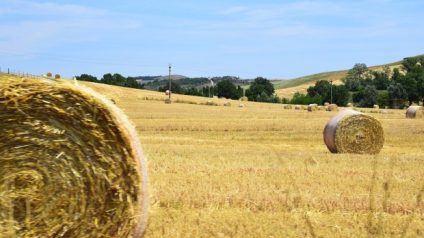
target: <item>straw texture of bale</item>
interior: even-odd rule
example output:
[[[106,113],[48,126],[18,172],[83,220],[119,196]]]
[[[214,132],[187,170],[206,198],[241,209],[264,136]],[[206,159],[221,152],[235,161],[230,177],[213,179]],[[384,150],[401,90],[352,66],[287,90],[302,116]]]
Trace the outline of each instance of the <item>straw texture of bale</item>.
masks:
[[[301,110],[301,106],[299,105],[297,105],[293,108],[296,110]]]
[[[282,107],[285,109],[292,109],[292,105],[288,104],[287,104]]]
[[[147,173],[144,157],[135,129],[121,111],[106,98],[89,89],[63,81],[22,79],[9,79],[0,82],[0,237],[141,237],[147,221]]]
[[[309,104],[307,110],[310,112],[317,111],[318,109],[318,105],[316,104]]]
[[[380,122],[372,117],[350,109],[347,109],[340,112],[330,119],[325,127],[323,134],[324,136],[324,141],[328,149],[333,153],[346,153],[369,154],[375,154],[379,153],[383,146],[384,142],[384,133]]]
[[[407,109],[406,114],[406,118],[424,118],[424,111],[423,107],[419,106],[411,106]]]

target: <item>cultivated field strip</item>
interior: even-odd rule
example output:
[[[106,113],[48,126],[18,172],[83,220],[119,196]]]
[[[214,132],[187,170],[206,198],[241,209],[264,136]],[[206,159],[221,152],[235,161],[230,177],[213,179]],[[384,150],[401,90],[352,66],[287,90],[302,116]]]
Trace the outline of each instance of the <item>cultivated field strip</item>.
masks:
[[[415,237],[424,235],[424,210],[419,195],[424,183],[424,120],[406,120],[403,110],[390,110],[387,114],[375,113],[368,114],[381,121],[385,133],[386,141],[381,153],[375,156],[346,154],[330,154],[322,140],[322,132],[326,122],[337,112],[283,110],[281,105],[244,102],[245,108],[238,108],[238,102],[232,101],[232,107],[195,105],[208,101],[207,98],[173,95],[174,100],[178,99],[184,103],[164,104],[165,95],[153,92],[86,83],[91,87],[113,99],[128,115],[136,125],[148,162],[150,181],[151,206],[146,237],[365,237],[374,236]],[[222,100],[214,99],[221,106]]]

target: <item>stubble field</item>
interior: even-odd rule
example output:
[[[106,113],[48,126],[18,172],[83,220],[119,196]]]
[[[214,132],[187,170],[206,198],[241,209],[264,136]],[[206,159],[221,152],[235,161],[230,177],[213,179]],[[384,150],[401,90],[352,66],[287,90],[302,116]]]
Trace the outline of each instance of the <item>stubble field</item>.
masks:
[[[240,102],[232,101],[231,107],[222,106],[224,100],[214,99],[219,106],[198,105],[207,102],[207,98],[173,95],[179,103],[166,104],[162,101],[166,96],[153,92],[85,83],[89,86],[115,100],[118,106],[123,109],[136,126],[147,158],[150,180],[150,202],[149,223],[145,237],[377,237],[411,237],[424,236],[424,208],[421,200],[424,188],[424,131],[424,120],[406,120],[402,110],[389,110],[386,114],[370,113],[382,122],[386,138],[385,146],[378,156],[345,154],[337,155],[329,153],[322,140],[322,132],[327,120],[336,112],[283,110],[281,105],[244,102],[245,108],[238,107]]]

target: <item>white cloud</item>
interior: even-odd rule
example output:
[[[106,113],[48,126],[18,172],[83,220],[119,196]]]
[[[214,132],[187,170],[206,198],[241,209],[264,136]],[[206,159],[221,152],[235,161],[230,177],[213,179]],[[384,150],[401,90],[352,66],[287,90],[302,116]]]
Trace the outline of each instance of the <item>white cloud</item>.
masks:
[[[70,4],[60,4],[52,2],[37,2],[22,0],[6,0],[3,4],[2,8],[0,8],[0,13],[5,14],[12,14],[42,16],[80,16],[95,16],[104,15],[108,13],[107,11],[102,9],[92,8],[80,5]]]
[[[4,2],[4,7],[0,9],[0,13],[4,14],[6,19],[10,16],[10,20],[0,22],[0,37],[1,41],[0,50],[6,50],[14,52],[30,52],[44,49],[49,47],[78,42],[89,42],[99,40],[110,31],[116,31],[141,28],[143,24],[139,21],[128,18],[109,12],[106,10],[71,4],[61,4],[50,2],[33,2],[22,0]]]

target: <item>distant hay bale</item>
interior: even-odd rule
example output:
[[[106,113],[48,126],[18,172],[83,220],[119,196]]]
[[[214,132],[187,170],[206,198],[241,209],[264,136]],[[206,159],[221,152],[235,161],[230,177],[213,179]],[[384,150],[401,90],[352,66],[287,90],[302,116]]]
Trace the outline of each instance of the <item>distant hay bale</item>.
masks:
[[[422,106],[411,106],[407,109],[406,114],[406,118],[411,118],[409,119],[418,118],[424,118],[424,110]]]
[[[52,74],[53,73],[49,72],[45,75],[49,78],[52,78]]]
[[[146,226],[148,198],[146,164],[136,131],[121,110],[104,97],[90,89],[64,81],[25,79],[7,79],[0,82],[0,199],[0,237],[141,237]]]
[[[300,105],[295,105],[294,109],[297,110],[301,110],[302,109]]]
[[[325,107],[323,106],[318,106],[318,110],[320,111],[325,110]]]
[[[325,101],[324,106],[329,106],[331,104],[327,102],[326,103]]]
[[[319,110],[318,109],[318,105],[316,104],[309,104],[307,108],[308,111],[311,112]]]
[[[168,95],[172,92],[170,90],[166,90],[165,93],[165,95]]]
[[[352,103],[348,103],[347,106],[348,107],[353,107],[353,104]]]
[[[292,105],[288,104],[287,104],[282,107],[285,109],[292,109]]]
[[[230,101],[226,101],[223,105],[227,107],[231,107],[231,102]]]
[[[324,137],[324,141],[328,149],[333,153],[346,153],[369,154],[375,154],[379,153],[383,146],[384,142],[384,134],[382,126],[380,122],[372,117],[350,109],[347,109],[340,112],[330,119],[326,125],[323,133]]]
[[[326,111],[338,111],[338,106],[335,104],[330,104],[325,107],[326,109]]]
[[[379,109],[380,108],[379,105],[375,104],[373,106],[374,109]]]
[[[209,100],[205,103],[203,104],[205,105],[214,106],[218,106],[218,104],[216,102]]]
[[[55,74],[55,79],[60,79],[61,78],[60,74]]]
[[[239,99],[241,101],[248,101],[248,97],[244,96]]]

